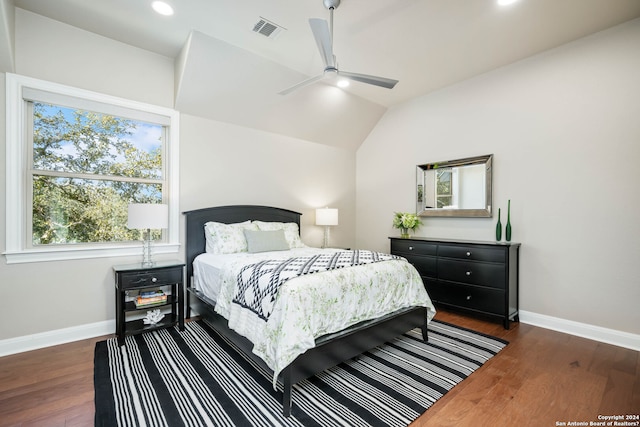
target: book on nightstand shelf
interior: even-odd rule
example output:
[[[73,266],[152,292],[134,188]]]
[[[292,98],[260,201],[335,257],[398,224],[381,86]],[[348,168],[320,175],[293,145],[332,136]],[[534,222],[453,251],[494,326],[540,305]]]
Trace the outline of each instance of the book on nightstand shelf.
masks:
[[[152,291],[144,291],[140,293],[134,301],[137,308],[139,308],[156,305],[165,304],[167,301],[167,295],[164,291],[160,290],[156,290]]]

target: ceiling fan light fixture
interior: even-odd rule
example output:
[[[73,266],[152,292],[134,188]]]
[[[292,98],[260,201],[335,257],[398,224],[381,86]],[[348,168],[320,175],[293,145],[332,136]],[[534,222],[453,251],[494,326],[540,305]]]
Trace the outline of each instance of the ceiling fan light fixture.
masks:
[[[341,79],[337,81],[337,86],[341,88],[345,88],[349,86],[350,84],[350,82],[346,79]]]
[[[346,79],[353,80],[367,84],[389,89],[392,89],[398,82],[397,80],[376,76],[343,71],[339,71],[337,65],[336,58],[333,52],[333,12],[340,4],[340,0],[324,0],[323,4],[330,12],[330,24],[324,20],[316,18],[309,19],[309,23],[320,54],[324,63],[325,67],[322,74],[308,79],[289,88],[279,92],[280,95],[285,95],[315,82],[326,77],[334,77],[330,75],[340,75]]]
[[[518,0],[497,0],[498,5],[503,6],[507,6],[517,2]]]
[[[153,1],[151,5],[154,10],[158,13],[165,16],[170,16],[174,14],[174,11],[171,5],[163,1]]]

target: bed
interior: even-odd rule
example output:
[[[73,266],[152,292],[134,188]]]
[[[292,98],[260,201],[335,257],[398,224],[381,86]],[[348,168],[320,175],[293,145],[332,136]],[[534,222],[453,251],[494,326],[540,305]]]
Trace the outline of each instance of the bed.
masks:
[[[194,279],[194,264],[207,255],[207,245],[211,243],[205,236],[205,224],[212,222],[226,224],[236,224],[248,221],[268,223],[296,224],[295,229],[299,231],[301,214],[290,210],[264,206],[237,205],[207,208],[184,212],[186,223],[187,299],[187,319],[194,310],[220,334],[228,339],[256,363],[274,376],[274,381],[279,378],[283,387],[282,397],[283,413],[287,417],[291,414],[292,397],[291,392],[293,384],[310,377],[341,362],[354,357],[417,327],[421,328],[424,340],[427,340],[427,325],[435,312],[430,300],[417,305],[405,306],[371,319],[362,320],[343,329],[316,337],[312,346],[298,355],[290,362],[274,370],[273,364],[254,353],[254,343],[234,330],[237,326],[230,327],[228,319],[219,313],[224,312],[220,307],[224,305],[207,291],[193,284],[203,281],[198,275],[201,268],[195,268],[196,277]],[[322,273],[308,275],[318,278],[326,272]]]

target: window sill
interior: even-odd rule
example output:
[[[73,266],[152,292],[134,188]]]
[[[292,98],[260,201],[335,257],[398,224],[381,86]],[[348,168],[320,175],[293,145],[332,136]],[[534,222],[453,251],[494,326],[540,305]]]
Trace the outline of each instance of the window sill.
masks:
[[[13,252],[8,251],[3,253],[6,259],[7,264],[70,260],[127,256],[142,256],[142,245],[128,245],[126,246],[113,246],[70,248],[55,248],[24,250]],[[163,254],[178,253],[180,247],[179,243],[168,243],[163,244],[154,244],[152,247],[152,254]]]

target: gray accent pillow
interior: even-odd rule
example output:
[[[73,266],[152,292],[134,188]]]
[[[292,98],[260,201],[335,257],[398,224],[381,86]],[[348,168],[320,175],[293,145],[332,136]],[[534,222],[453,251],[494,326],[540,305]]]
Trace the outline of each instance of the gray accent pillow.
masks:
[[[248,248],[248,252],[253,253],[269,251],[273,251],[290,250],[289,245],[285,237],[284,230],[257,231],[244,229],[244,232]]]

